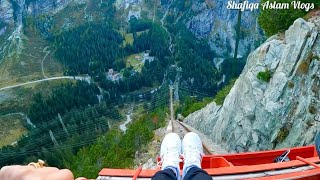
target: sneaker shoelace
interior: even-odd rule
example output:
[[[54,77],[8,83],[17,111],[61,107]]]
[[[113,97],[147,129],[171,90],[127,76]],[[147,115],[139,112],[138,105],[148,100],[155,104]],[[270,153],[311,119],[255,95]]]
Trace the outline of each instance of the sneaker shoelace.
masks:
[[[161,159],[157,164],[157,166],[161,168],[163,164],[163,163],[166,159],[166,161],[171,161],[173,165],[174,164],[180,164],[178,163],[183,161],[180,159],[180,155],[178,151],[178,147],[168,147],[167,152],[166,150],[166,154],[164,154],[161,158]]]
[[[186,148],[184,148],[188,150],[186,152],[185,150],[183,156],[184,158],[184,164],[188,164],[188,165],[197,163],[201,163],[202,155],[202,154],[199,150],[199,149],[193,146],[189,146]]]

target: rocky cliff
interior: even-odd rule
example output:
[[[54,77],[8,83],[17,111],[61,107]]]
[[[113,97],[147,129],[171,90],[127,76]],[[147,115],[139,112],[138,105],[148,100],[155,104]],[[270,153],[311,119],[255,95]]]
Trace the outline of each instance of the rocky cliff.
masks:
[[[250,11],[242,11],[240,20],[238,17],[238,12],[240,11],[227,9],[227,1],[223,0],[196,0],[188,2],[183,2],[179,0],[172,1],[172,7],[176,16],[177,22],[180,21],[186,24],[187,28],[195,34],[199,38],[204,38],[208,39],[210,46],[214,50],[218,57],[229,58],[234,56],[237,33],[237,25],[239,21],[241,27],[239,33],[239,44],[238,57],[245,57],[263,42],[263,34],[257,22],[258,10]],[[259,2],[259,0],[254,0],[251,2]]]
[[[178,0],[153,0],[149,1],[137,0],[116,0],[114,4],[118,12],[118,16],[121,16],[120,21],[125,24],[131,17],[144,18],[160,20],[164,14],[168,14],[168,16],[172,17],[175,23],[181,22],[183,26],[185,26],[199,38],[203,38],[207,39],[211,47],[220,58],[228,58],[233,57],[235,49],[237,31],[236,28],[238,21],[238,11],[229,10],[226,8],[227,4],[224,0],[196,0],[187,2]],[[90,10],[91,4],[88,9],[88,4],[92,3],[99,4],[93,0],[0,0],[0,22],[5,22],[9,25],[19,26],[26,15],[53,14],[66,8],[70,3],[82,5],[77,7],[79,12]],[[262,36],[262,32],[257,23],[257,11],[246,11],[242,13],[238,55],[240,57],[246,57],[257,45],[261,44]],[[88,16],[92,17],[91,19],[95,19],[94,12],[85,12],[84,19],[90,19]],[[65,24],[71,24],[68,21],[70,17],[65,17]],[[0,27],[3,35],[7,27]]]
[[[12,4],[7,0],[1,0],[0,3],[0,20],[7,23],[13,23],[13,11]]]
[[[314,137],[320,125],[320,57],[320,16],[311,18],[308,22],[302,19],[297,19],[291,27],[283,34],[276,35],[271,37],[262,45],[249,55],[246,66],[225,100],[222,106],[218,106],[214,102],[210,104],[203,109],[188,116],[185,120],[186,123],[195,127],[207,135],[212,139],[219,143],[225,144],[230,151],[254,151],[258,150],[305,145],[313,143]],[[268,76],[272,78],[262,78]]]
[[[27,5],[29,6],[25,7],[27,8],[29,14],[37,14],[53,12],[53,13],[58,11],[59,10],[63,9],[67,5],[72,1],[70,0],[41,0],[37,1],[34,1]],[[85,3],[87,1],[85,0],[79,0],[79,2],[81,2]]]

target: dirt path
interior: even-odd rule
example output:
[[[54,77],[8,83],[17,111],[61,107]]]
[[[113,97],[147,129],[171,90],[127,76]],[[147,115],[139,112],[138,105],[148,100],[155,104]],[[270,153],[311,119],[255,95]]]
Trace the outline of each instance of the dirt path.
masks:
[[[0,91],[11,89],[18,87],[20,87],[33,84],[39,83],[47,81],[58,80],[64,79],[77,80],[82,80],[86,81],[90,83],[91,78],[90,77],[74,76],[61,76],[59,77],[55,77],[47,78],[39,80],[32,81],[28,82],[15,85],[8,86],[1,88],[0,87]]]
[[[12,113],[1,116],[4,117],[16,115],[22,116],[26,121],[27,123],[28,124],[33,127],[35,127],[35,126],[32,122],[27,116],[25,113],[19,112],[17,113]]]

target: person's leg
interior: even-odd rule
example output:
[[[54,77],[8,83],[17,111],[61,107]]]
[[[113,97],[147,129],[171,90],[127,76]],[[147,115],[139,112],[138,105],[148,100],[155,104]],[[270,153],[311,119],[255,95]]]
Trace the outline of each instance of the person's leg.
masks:
[[[183,176],[183,180],[191,180],[202,179],[207,180],[212,179],[205,171],[201,169],[201,163],[203,154],[204,156],[202,144],[200,137],[195,133],[191,132],[185,135],[183,140],[182,143],[182,149],[184,157]]]
[[[212,180],[212,177],[208,175],[208,173],[202,169],[197,167],[198,166],[192,166],[194,167],[190,167],[186,173],[183,179],[184,180]]]
[[[175,173],[174,170],[173,170],[169,168],[168,169],[162,170],[157,172],[152,178],[152,180],[176,180],[177,178]]]
[[[154,175],[155,176],[151,179],[161,180],[159,179],[168,180],[180,180],[180,172],[179,165],[180,159],[179,157],[181,153],[181,142],[180,138],[177,134],[173,133],[168,133],[162,141],[160,153],[161,161],[160,160],[161,167],[161,171],[160,171]]]

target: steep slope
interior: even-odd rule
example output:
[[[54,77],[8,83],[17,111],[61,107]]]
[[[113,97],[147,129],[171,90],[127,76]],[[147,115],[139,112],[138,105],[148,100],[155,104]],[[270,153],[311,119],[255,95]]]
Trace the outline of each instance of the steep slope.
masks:
[[[238,11],[230,10],[227,9],[227,2],[220,0],[219,1],[211,0],[180,1],[174,0],[154,0],[150,1],[136,0],[115,0],[114,4],[119,14],[120,19],[122,25],[132,17],[152,19],[154,21],[160,20],[163,15],[167,13],[167,20],[168,25],[172,23],[177,24],[182,23],[199,38],[203,38],[208,39],[211,48],[216,52],[219,57],[233,57],[237,36],[237,24],[240,22],[241,29],[239,33],[239,57],[244,57],[255,48],[255,46],[259,45],[262,39],[262,32],[257,24],[257,20],[258,11],[250,11],[242,12],[242,18],[238,19]],[[70,3],[79,5],[78,11],[86,10],[84,18],[90,21],[95,20],[94,12],[90,12],[91,3],[101,6],[102,1],[88,0],[36,0],[13,0],[11,1],[5,0],[0,3],[0,21],[10,24],[16,24],[24,18],[29,15],[50,14],[54,14],[66,8]],[[6,29],[1,29],[0,34],[3,33]],[[66,20],[70,17],[65,17]]]
[[[36,14],[47,13],[51,13],[49,12],[55,13],[67,6],[71,1],[72,0],[50,0],[52,1],[44,0],[43,1],[37,0],[29,0],[30,2],[31,3],[27,4],[27,8],[28,14]],[[83,3],[86,1],[84,0],[80,1],[75,1],[81,3]]]
[[[12,4],[8,1],[10,0],[3,0],[5,1],[1,1],[0,6],[0,17],[1,21],[8,23],[12,23],[13,21],[13,11]]]
[[[304,145],[312,143],[316,132],[319,128],[320,112],[319,110],[320,106],[319,92],[320,82],[320,39],[319,35],[320,29],[320,16],[311,18],[308,22],[302,19],[297,19],[291,27],[283,35],[276,35],[270,38],[262,45],[249,55],[245,68],[221,107],[213,102],[203,109],[188,116],[185,121],[211,137],[216,142],[225,144],[230,151],[252,151],[266,149]],[[270,81],[268,76],[271,76]]]
[[[240,17],[238,17],[238,12],[240,11],[227,9],[227,1],[223,0],[200,0],[186,1],[174,0],[172,3],[172,13],[176,19],[175,23],[181,22],[186,25],[188,29],[194,33],[199,38],[203,38],[207,39],[212,49],[214,50],[218,57],[226,58],[230,58],[234,56],[235,49],[237,38],[237,33],[239,33],[239,44],[238,57],[245,57],[259,45],[262,43],[263,38],[262,33],[257,22],[258,10],[250,11],[246,11],[242,12]],[[252,2],[259,2],[259,0],[255,0]],[[240,32],[237,26],[240,25]]]

